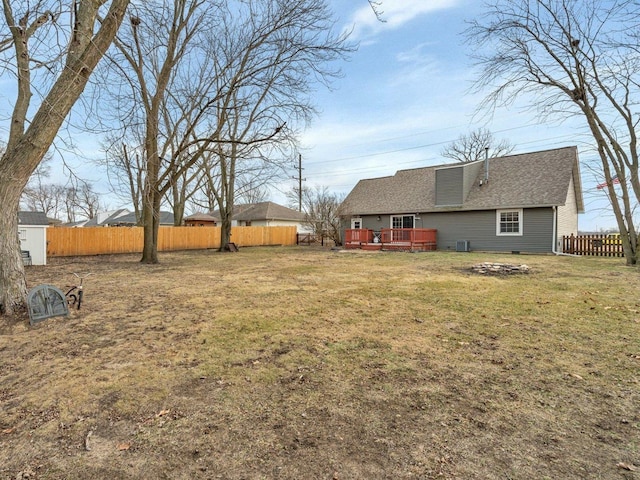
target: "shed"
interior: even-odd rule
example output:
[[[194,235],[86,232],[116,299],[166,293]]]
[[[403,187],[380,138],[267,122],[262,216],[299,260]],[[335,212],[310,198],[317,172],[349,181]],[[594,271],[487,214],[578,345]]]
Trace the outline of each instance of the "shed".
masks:
[[[46,231],[49,223],[45,212],[36,212],[20,211],[18,214],[18,233],[21,251],[29,252],[32,265],[46,265],[47,258],[46,251],[47,242]]]

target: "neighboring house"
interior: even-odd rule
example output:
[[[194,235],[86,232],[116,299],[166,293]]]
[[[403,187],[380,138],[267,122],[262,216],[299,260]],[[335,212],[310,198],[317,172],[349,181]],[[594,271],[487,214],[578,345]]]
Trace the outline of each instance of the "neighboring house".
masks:
[[[113,226],[117,225],[118,219],[130,213],[128,209],[119,209],[115,210],[97,212],[93,218],[85,221],[75,222],[66,225],[72,227],[80,227]]]
[[[220,222],[219,218],[213,216],[208,214],[202,213],[198,213],[185,217],[184,220],[185,226],[197,226],[201,227],[206,226],[210,226],[215,227]]]
[[[123,215],[116,218],[112,220],[111,226],[136,226],[137,224],[135,213],[127,213]],[[159,224],[162,226],[174,226],[174,217],[173,212],[164,211],[160,211],[160,218]]]
[[[304,222],[306,214],[269,201],[252,204],[246,204],[234,206],[232,217],[232,226],[295,226],[298,231],[305,230]],[[215,211],[208,214],[219,219],[220,215],[219,211]]]
[[[46,249],[47,244],[46,233],[49,224],[49,220],[44,212],[34,212],[20,211],[18,214],[18,234],[20,243],[20,247],[23,252],[28,252],[32,265],[46,265],[47,260]]]
[[[437,248],[441,250],[518,251],[527,252],[561,252],[561,236],[578,233],[578,214],[584,211],[577,147],[567,147],[550,150],[502,157],[468,163],[451,164],[398,171],[394,176],[361,180],[348,195],[342,205],[342,228],[348,231],[367,229],[378,232],[384,229],[437,229]]]
[[[135,213],[125,209],[119,209],[110,211],[98,212],[94,218],[87,220],[65,224],[68,227],[96,227],[131,226],[136,226],[137,224]],[[173,212],[161,211],[160,214],[160,225],[167,226],[174,226]]]

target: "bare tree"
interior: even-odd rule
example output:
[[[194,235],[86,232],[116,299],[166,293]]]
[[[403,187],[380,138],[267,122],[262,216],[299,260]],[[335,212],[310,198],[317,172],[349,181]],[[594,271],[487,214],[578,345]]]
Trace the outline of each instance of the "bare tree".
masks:
[[[31,175],[28,182],[23,191],[20,200],[20,208],[32,211],[40,211],[51,217],[57,215],[57,207],[61,200],[61,195],[54,193],[54,187],[49,180],[51,172],[51,156],[46,155]],[[63,187],[57,184],[55,189],[62,193]]]
[[[229,240],[231,221],[240,161],[264,162],[280,169],[291,157],[295,144],[293,135],[295,126],[308,121],[315,112],[309,96],[313,81],[320,80],[327,84],[339,72],[330,68],[332,62],[352,52],[345,35],[334,35],[332,23],[325,2],[318,0],[294,0],[287,2],[268,0],[249,1],[241,18],[235,13],[226,17],[224,24],[224,37],[228,40],[215,50],[218,79],[223,85],[233,85],[233,89],[228,89],[220,104],[218,119],[219,140],[218,157],[221,187],[217,194],[221,219],[223,247]],[[275,128],[279,135],[269,142],[256,141]],[[224,147],[225,140],[232,142],[229,148]]]
[[[493,158],[507,155],[513,151],[514,147],[511,143],[506,140],[496,141],[492,133],[486,129],[480,128],[467,135],[462,135],[455,141],[446,146],[442,152],[442,156],[464,163],[482,160],[487,156]]]
[[[331,193],[327,186],[315,186],[315,188],[303,187],[301,196],[297,187],[286,193],[291,206],[298,206],[299,200],[302,197],[302,210],[305,215],[305,225],[309,227],[315,235],[321,235],[330,239],[337,245],[342,245],[341,233],[340,208],[344,197]]]
[[[142,156],[141,148],[129,147],[128,145],[140,145],[141,139],[133,134],[129,135],[126,129],[122,132],[112,132],[107,135],[103,143],[105,158],[100,163],[106,166],[111,192],[124,201],[132,205],[137,223],[141,223],[142,201],[142,189],[144,185],[144,162]]]
[[[93,219],[101,208],[99,196],[93,189],[92,184],[82,181],[76,186],[66,188],[65,207],[67,215],[67,221],[71,222],[75,221],[78,217],[88,219]]]
[[[640,98],[637,93],[640,80],[638,34],[640,3],[630,0],[613,2],[560,0],[503,0],[493,2],[482,20],[474,20],[467,32],[469,40],[476,45],[476,59],[482,70],[476,86],[480,89],[489,89],[490,93],[481,108],[507,105],[518,99],[526,99],[544,116],[558,121],[576,115],[584,120],[592,136],[601,162],[603,183],[618,224],[627,265],[636,264],[638,260],[638,227],[634,224],[633,213],[640,200],[640,188],[636,106]]]
[[[47,217],[59,219],[66,215],[65,202],[68,190],[67,188],[60,184],[50,183],[35,182],[26,186],[21,197],[21,203],[26,210],[33,211],[44,212]]]
[[[32,211],[44,212],[48,217],[62,220],[64,218],[69,222],[75,221],[76,216],[89,219],[95,215],[99,208],[99,199],[91,184],[72,176],[69,182],[65,185],[50,182],[52,156],[47,155],[41,162],[32,174],[22,194],[20,202],[22,208]]]
[[[111,44],[130,0],[97,1],[93,0],[76,0],[67,2],[48,0],[26,2],[3,0],[3,23],[0,27],[0,60],[3,64],[0,73],[15,78],[17,95],[13,107],[6,150],[0,160],[0,284],[0,313],[11,314],[26,301],[27,291],[19,245],[17,216],[21,193],[29,178],[49,149],[69,112],[83,91],[95,67]],[[32,75],[34,69],[39,69],[37,77]]]
[[[236,192],[236,199],[239,203],[250,204],[264,202],[269,200],[269,193],[265,186],[268,185],[264,182],[265,176],[259,175],[254,175],[253,171],[249,177],[245,179],[241,177],[239,186]]]
[[[114,55],[113,62],[114,70],[122,72],[125,81],[129,83],[133,92],[127,107],[131,109],[131,118],[140,123],[143,137],[140,153],[144,170],[143,185],[140,189],[142,201],[142,224],[144,228],[144,243],[141,261],[145,263],[158,263],[157,247],[160,207],[163,197],[163,178],[170,169],[166,164],[175,158],[176,153],[170,150],[171,144],[161,127],[163,116],[168,113],[167,100],[171,88],[181,68],[198,55],[190,58],[189,53],[193,51],[199,33],[207,27],[205,23],[209,11],[215,10],[215,6],[204,0],[159,0],[139,5],[126,28],[115,42],[120,56]]]
[[[142,164],[142,211],[145,239],[142,262],[157,263],[157,235],[159,206],[168,196],[175,207],[183,208],[187,199],[184,189],[194,181],[197,186],[200,179],[194,167],[206,157],[210,177],[216,180],[218,190],[208,187],[219,205],[222,216],[223,233],[230,232],[230,217],[234,202],[237,176],[247,162],[278,163],[277,157],[267,157],[265,152],[284,148],[293,141],[294,126],[309,119],[313,111],[308,97],[312,80],[327,80],[337,72],[329,69],[330,62],[346,54],[345,37],[333,35],[326,5],[322,0],[295,0],[288,2],[273,0],[256,0],[224,2],[217,8],[202,0],[166,1],[163,7],[173,12],[168,18],[155,18],[161,11],[154,4],[140,10],[117,43],[121,58],[114,58],[112,69],[121,69],[132,90],[129,102],[120,100],[128,112],[129,123],[139,124],[145,136],[139,147]],[[141,112],[135,112],[135,104],[142,106]]]
[[[384,22],[383,15],[384,12],[381,10],[382,2],[383,1],[372,0],[368,0],[369,4],[371,7],[376,17],[379,21]]]

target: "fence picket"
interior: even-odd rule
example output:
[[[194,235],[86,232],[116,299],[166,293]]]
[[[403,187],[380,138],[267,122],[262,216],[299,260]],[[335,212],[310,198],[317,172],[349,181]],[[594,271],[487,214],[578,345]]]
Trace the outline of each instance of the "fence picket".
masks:
[[[59,256],[73,256],[128,253],[141,253],[143,248],[143,227],[91,227],[77,228],[55,227],[47,229],[47,255],[52,257]],[[221,229],[217,227],[160,227],[158,235],[158,251],[167,251],[199,249],[219,249]],[[231,227],[231,239],[238,247],[253,246],[282,245],[296,245],[297,230],[295,226],[280,226],[278,227]]]
[[[619,237],[605,234],[573,235],[567,236],[563,236],[563,253],[567,253],[584,256],[596,256],[619,257],[623,257],[624,255],[621,241]]]

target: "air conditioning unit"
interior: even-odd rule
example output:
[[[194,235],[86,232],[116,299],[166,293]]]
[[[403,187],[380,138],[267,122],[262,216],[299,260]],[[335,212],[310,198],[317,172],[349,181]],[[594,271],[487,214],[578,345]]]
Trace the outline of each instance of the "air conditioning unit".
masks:
[[[468,240],[458,240],[456,243],[456,251],[459,252],[470,252],[470,244]]]

